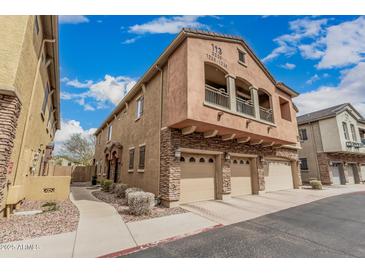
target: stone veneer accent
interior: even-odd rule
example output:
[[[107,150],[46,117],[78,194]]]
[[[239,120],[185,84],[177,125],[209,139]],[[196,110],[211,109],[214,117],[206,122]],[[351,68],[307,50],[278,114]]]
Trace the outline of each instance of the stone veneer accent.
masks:
[[[15,133],[16,135],[17,122],[20,114],[21,106],[19,99],[15,96],[6,95],[0,94],[0,205],[5,197],[5,191],[7,184],[7,176],[8,166],[12,152],[12,149],[14,145]]]
[[[179,160],[175,159],[175,151],[181,148],[186,148],[222,152],[248,154],[258,155],[257,162],[259,182],[259,190],[265,190],[264,173],[264,165],[262,159],[265,157],[278,157],[288,159],[288,160],[298,162],[298,154],[296,150],[285,148],[275,149],[271,147],[263,147],[260,145],[238,144],[236,140],[224,141],[218,136],[211,138],[204,138],[203,133],[194,133],[183,136],[181,131],[177,129],[166,128],[161,130],[160,171],[160,185],[159,190],[162,200],[169,201],[178,201],[180,194],[180,177],[181,173]],[[222,186],[219,186],[221,194],[229,194],[231,190],[231,186],[230,179],[231,175],[230,162],[225,160],[222,155],[222,171],[223,179]]]
[[[328,185],[332,184],[332,175],[330,166],[330,162],[332,161],[341,162],[345,164],[344,169],[344,174],[346,182],[347,184],[348,180],[348,171],[346,167],[347,162],[348,163],[356,163],[357,165],[357,169],[359,174],[360,181],[364,180],[360,171],[360,164],[365,164],[365,155],[361,156],[352,154],[340,154],[342,155],[320,152],[322,153],[317,153],[317,157],[319,168],[320,175],[320,179],[322,182],[322,184],[326,184]]]

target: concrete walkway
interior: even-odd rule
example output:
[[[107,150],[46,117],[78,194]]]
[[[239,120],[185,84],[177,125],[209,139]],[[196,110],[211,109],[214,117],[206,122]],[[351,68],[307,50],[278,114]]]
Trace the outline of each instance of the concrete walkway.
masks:
[[[359,191],[365,191],[365,184],[359,185],[333,186],[326,187],[322,190],[314,190],[303,187],[302,189],[271,192],[265,193],[258,195],[248,195],[230,198],[222,201],[217,200],[197,202],[188,204],[181,206],[185,209],[197,214],[214,222],[226,225],[240,222],[256,218],[268,214],[315,201],[329,197]]]

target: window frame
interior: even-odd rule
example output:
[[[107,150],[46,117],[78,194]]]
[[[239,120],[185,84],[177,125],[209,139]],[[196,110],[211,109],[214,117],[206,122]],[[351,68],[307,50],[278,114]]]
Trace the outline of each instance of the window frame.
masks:
[[[354,124],[350,124],[350,128],[353,141],[356,142],[357,142],[358,139],[357,138],[355,126]]]
[[[50,88],[48,80],[47,82],[44,90],[44,96],[41,110],[41,114],[44,121],[45,118],[45,114],[48,103],[49,96],[50,92]]]
[[[309,171],[308,161],[307,158],[299,158],[300,162],[300,170],[303,171]],[[305,167],[304,169],[302,163],[303,163],[304,161],[306,169]]]
[[[308,140],[308,138],[307,129],[305,128],[301,128],[300,127],[299,132],[300,141],[303,142],[307,140]],[[304,132],[305,134],[302,133]],[[305,135],[305,140],[304,138]]]
[[[136,120],[138,120],[143,116],[144,110],[144,95],[139,96],[136,100]]]
[[[350,139],[348,128],[348,127],[346,122],[342,122],[342,124],[344,135],[346,141],[349,141]]]
[[[111,141],[112,137],[112,125],[111,123],[108,127],[107,136],[107,141]]]
[[[133,147],[131,148],[129,148],[129,157],[128,168],[128,172],[134,172],[134,164],[135,152],[135,148]]]
[[[139,146],[139,153],[138,170],[139,172],[143,172],[145,168],[145,164],[146,160],[145,161],[146,149],[146,145],[144,144]],[[143,163],[142,160],[142,151],[143,153]]]
[[[39,34],[40,29],[38,17],[36,14],[35,17],[34,27],[37,35]]]
[[[237,48],[238,52],[238,63],[244,66],[247,66],[247,62],[246,58],[247,52],[239,48]],[[243,56],[243,60],[240,59],[241,54]]]

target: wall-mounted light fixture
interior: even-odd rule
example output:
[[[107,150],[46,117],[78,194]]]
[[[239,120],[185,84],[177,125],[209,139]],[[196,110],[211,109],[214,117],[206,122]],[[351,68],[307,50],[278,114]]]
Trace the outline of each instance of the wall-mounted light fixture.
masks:
[[[220,121],[221,117],[222,115],[223,117],[224,112],[223,111],[219,111],[217,114],[217,120]]]

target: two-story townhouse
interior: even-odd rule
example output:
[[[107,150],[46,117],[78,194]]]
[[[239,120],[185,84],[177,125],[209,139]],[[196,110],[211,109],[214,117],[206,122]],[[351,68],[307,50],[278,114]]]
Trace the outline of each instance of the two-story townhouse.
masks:
[[[276,81],[246,43],[239,37],[189,29],[183,29],[149,69],[118,105],[95,133],[97,141],[96,145],[95,162],[98,177],[121,181],[132,186],[136,186],[159,195],[166,206],[174,206],[182,203],[213,199],[223,199],[227,197],[284,189],[297,188],[301,183],[297,148],[298,134],[296,119],[296,109],[292,102],[297,93],[282,83]]]
[[[303,182],[307,182],[311,179],[320,179],[323,184],[350,184],[359,183],[365,181],[365,121],[362,115],[349,103],[346,103],[303,115],[298,117],[299,132],[302,149],[299,153],[301,164],[301,174]]]
[[[58,44],[58,21],[57,16],[0,16],[0,115],[0,212],[5,208],[7,197],[10,192],[17,192],[20,200],[24,195],[25,185],[29,176],[44,175],[53,147],[52,141],[55,135],[56,130],[60,128],[60,100],[59,77]]]

